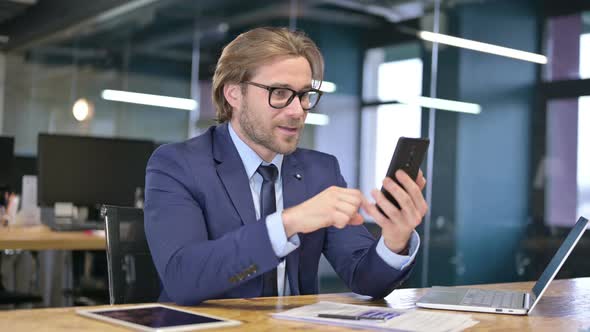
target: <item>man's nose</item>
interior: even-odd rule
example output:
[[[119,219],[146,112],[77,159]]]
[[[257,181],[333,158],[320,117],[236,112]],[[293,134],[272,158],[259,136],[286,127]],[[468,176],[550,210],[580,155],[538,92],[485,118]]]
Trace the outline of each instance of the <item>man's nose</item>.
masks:
[[[304,115],[306,113],[301,104],[301,101],[299,96],[295,96],[292,102],[286,107],[286,111],[288,112],[290,116],[295,117],[300,117]]]

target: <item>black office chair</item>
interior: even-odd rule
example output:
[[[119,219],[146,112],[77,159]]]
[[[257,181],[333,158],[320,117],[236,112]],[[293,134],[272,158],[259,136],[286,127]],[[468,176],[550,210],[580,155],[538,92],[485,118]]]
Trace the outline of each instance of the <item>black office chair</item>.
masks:
[[[41,302],[44,299],[39,295],[28,293],[24,293],[13,291],[6,290],[2,282],[2,277],[0,273],[0,305],[10,305],[17,306],[25,304],[33,304]],[[2,265],[2,253],[0,250],[0,268]]]
[[[6,290],[1,284],[0,286],[0,305],[14,305],[16,306],[24,304],[32,304],[41,302],[43,300],[41,296],[33,294],[28,293],[24,293]]]
[[[157,301],[161,289],[158,275],[152,260],[145,235],[142,209],[104,205],[101,210],[101,215],[104,219],[107,242],[107,258],[110,304],[116,304],[151,302]]]
[[[0,249],[0,305],[11,305],[16,306],[24,304],[32,304],[37,303],[42,301],[42,297],[40,295],[29,293],[24,293],[16,291],[6,290],[2,282],[2,276],[1,272],[2,264],[2,258],[5,252]],[[8,185],[4,184],[0,184],[0,207],[5,208],[8,204],[8,196],[12,191]],[[3,218],[0,221],[0,227],[3,227],[6,220]],[[2,215],[0,212],[0,217],[4,217]]]

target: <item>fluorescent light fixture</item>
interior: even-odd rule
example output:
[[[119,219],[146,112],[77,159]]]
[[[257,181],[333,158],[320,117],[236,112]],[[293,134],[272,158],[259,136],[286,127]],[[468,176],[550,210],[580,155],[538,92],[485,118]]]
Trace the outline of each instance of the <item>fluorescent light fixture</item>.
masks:
[[[335,83],[328,81],[322,81],[319,90],[326,93],[332,93],[336,91],[337,89],[337,87]],[[312,87],[317,87],[319,84],[320,83],[316,80],[312,80]]]
[[[33,5],[37,3],[37,0],[10,0],[8,1],[13,1],[11,2],[27,5]]]
[[[421,39],[432,42],[469,49],[482,52],[489,53],[512,58],[543,64],[547,64],[547,57],[543,55],[538,54],[495,45],[456,37],[443,34],[426,31],[421,31],[417,33]]]
[[[154,106],[179,109],[191,111],[197,108],[198,104],[195,100],[191,99],[149,94],[138,93],[125,91],[106,89],[108,90],[103,90],[101,95],[103,99],[107,100],[131,103]]]
[[[311,113],[308,113],[305,121],[306,124],[323,126],[328,124],[329,122],[329,118],[326,114],[313,113],[309,112]]]
[[[332,93],[336,91],[336,84],[332,82],[328,81],[323,81],[321,86],[320,89],[322,91],[328,93]]]
[[[157,2],[160,0],[132,0],[134,1],[129,1],[119,6],[115,6],[111,9],[97,16],[96,21],[99,22],[103,22],[108,21],[116,17],[120,17],[124,14],[129,13],[135,10],[138,10],[142,8]]]
[[[432,108],[442,110],[466,113],[475,114],[481,113],[481,106],[477,104],[443,99],[426,97],[422,96],[401,96],[399,97],[394,97],[394,101],[395,100],[403,104],[418,106],[426,108]]]

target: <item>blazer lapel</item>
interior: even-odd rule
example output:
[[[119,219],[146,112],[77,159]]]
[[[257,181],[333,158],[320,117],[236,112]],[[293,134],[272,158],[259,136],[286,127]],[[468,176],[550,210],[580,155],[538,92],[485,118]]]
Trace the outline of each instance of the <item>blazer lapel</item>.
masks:
[[[307,198],[307,194],[306,179],[304,171],[301,165],[296,158],[295,153],[284,157],[282,169],[283,195],[283,205],[285,209],[301,203]],[[293,295],[300,295],[299,282],[299,271],[300,251],[303,244],[303,234],[300,234],[301,246],[286,256],[287,264],[287,272],[292,296]]]
[[[214,134],[213,145],[213,151],[214,157],[217,162],[217,173],[221,180],[232,203],[240,216],[243,223],[250,223],[256,221],[255,209],[251,192],[248,178],[241,159],[230,137],[227,123],[217,126]]]

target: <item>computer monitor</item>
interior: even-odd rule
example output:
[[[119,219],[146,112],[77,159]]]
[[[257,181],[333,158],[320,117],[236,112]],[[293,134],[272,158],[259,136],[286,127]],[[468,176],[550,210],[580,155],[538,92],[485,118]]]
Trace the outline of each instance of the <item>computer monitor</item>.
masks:
[[[11,189],[14,158],[14,137],[0,136],[0,189],[5,190]]]
[[[20,194],[22,193],[22,188],[23,176],[30,175],[37,176],[37,158],[33,156],[29,156],[19,155],[15,154],[13,164],[12,182],[11,188],[13,192]]]
[[[38,134],[38,201],[41,206],[51,207],[57,202],[70,202],[78,206],[84,206],[95,207],[99,204],[108,204],[126,206],[133,206],[135,199],[135,192],[138,187],[143,189],[145,180],[145,171],[148,160],[154,148],[154,142],[146,140],[116,139],[81,136]]]

